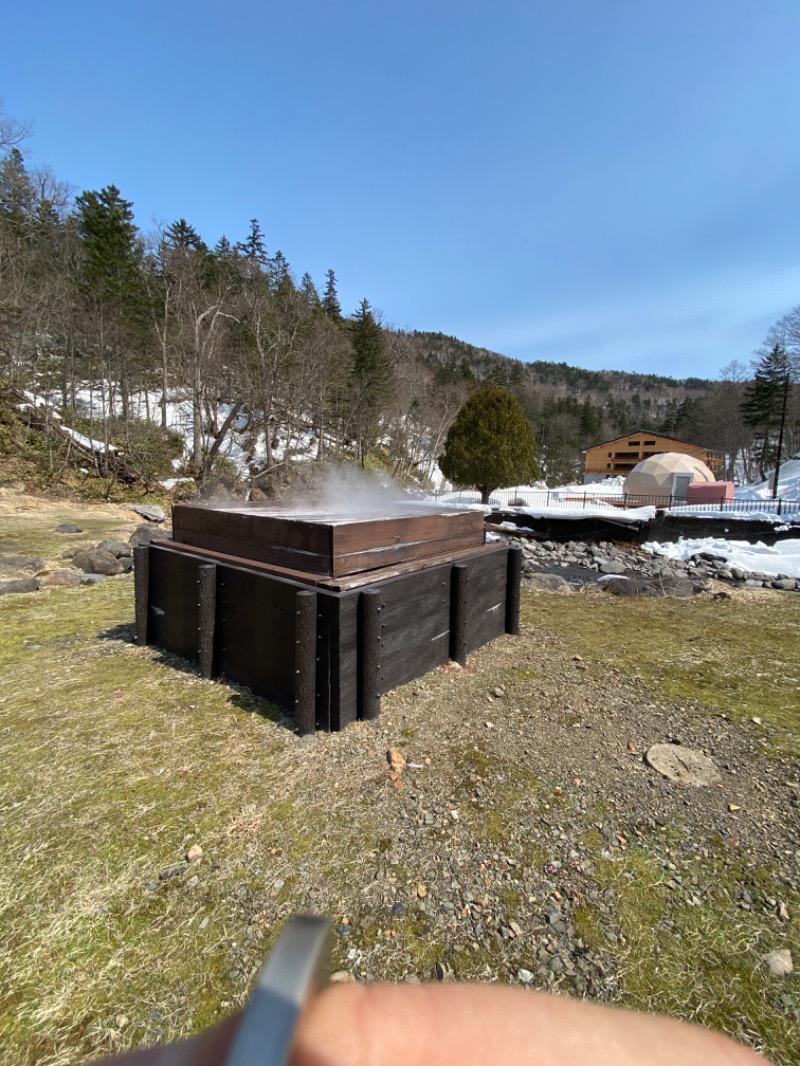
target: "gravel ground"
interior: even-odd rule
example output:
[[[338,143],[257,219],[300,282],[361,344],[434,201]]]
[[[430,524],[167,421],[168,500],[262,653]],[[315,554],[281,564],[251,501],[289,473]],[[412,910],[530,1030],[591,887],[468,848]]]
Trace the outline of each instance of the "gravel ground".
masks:
[[[657,702],[641,679],[599,669],[567,653],[561,640],[527,625],[520,640],[505,637],[478,651],[464,670],[452,664],[385,697],[380,720],[356,724],[342,733],[295,740],[299,790],[332,775],[340,818],[363,819],[366,803],[380,825],[378,846],[359,857],[357,879],[334,901],[326,889],[306,882],[313,871],[296,868],[292,898],[335,918],[337,979],[499,979],[614,1002],[623,994],[629,947],[620,921],[619,890],[607,874],[615,866],[630,881],[644,855],[670,893],[653,935],[670,933],[673,908],[724,906],[736,912],[758,912],[770,931],[769,947],[783,945],[790,916],[786,900],[800,892],[800,760],[767,755],[771,731],[753,722],[743,725]],[[649,767],[643,754],[656,743],[680,743],[708,754],[721,772],[721,783],[705,789],[671,782]],[[249,981],[256,964],[245,947],[234,967]],[[746,873],[766,864],[774,871],[768,885]],[[240,900],[242,918],[264,905],[258,897]],[[800,1016],[791,996],[782,1009]],[[740,1036],[758,1045],[743,1021]],[[723,888],[718,876],[730,873],[730,885]]]

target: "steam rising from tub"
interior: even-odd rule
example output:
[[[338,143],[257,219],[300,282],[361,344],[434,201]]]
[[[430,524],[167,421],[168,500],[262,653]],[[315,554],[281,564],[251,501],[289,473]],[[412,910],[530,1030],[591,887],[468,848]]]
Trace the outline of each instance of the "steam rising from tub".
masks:
[[[294,496],[280,500],[264,501],[264,511],[289,517],[316,516],[344,519],[361,516],[390,517],[407,515],[410,510],[429,507],[440,510],[432,501],[408,492],[391,478],[364,471],[355,465],[347,463],[328,463],[321,471],[312,491],[307,483],[296,487]],[[210,494],[193,501],[195,505],[223,510],[260,509],[258,504],[246,504],[227,490],[216,487]]]
[[[348,464],[333,464],[325,471],[320,498],[313,502],[320,510],[345,517],[351,514],[374,513],[384,515],[403,512],[411,504],[417,502],[400,485],[388,478],[381,478]]]

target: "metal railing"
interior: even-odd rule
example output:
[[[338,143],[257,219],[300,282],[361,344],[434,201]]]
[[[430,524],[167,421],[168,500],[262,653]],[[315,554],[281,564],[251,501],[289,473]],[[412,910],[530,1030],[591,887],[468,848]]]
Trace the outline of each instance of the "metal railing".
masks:
[[[540,490],[497,489],[490,495],[490,505],[497,508],[570,509],[628,509],[638,507],[654,507],[659,510],[678,510],[682,513],[699,514],[710,511],[726,513],[769,514],[780,516],[800,515],[800,501],[781,498],[774,500],[742,499],[727,500],[723,498],[695,503],[688,503],[685,497],[666,495],[636,495],[610,492],[593,493],[562,489]],[[480,503],[480,494],[471,490],[438,491],[433,494],[438,500],[458,505]]]

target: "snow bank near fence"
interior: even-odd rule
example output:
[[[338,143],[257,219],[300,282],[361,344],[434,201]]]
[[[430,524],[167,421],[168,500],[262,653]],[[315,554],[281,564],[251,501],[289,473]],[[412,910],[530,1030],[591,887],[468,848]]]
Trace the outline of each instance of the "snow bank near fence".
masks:
[[[730,566],[739,568],[748,573],[762,573],[774,578],[783,577],[800,579],[800,539],[785,539],[770,547],[762,542],[752,544],[742,541],[708,537],[709,538],[681,539],[674,543],[648,542],[642,545],[643,550],[671,559],[688,561],[699,552],[707,553],[726,560]]]

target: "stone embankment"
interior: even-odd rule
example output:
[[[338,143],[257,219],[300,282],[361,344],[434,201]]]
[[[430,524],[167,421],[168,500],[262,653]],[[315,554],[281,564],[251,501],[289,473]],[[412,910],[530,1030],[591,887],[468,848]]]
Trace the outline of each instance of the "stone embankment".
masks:
[[[788,575],[772,575],[744,570],[709,552],[699,551],[688,561],[669,559],[654,555],[642,549],[610,542],[592,543],[569,541],[563,544],[550,541],[520,540],[524,555],[523,574],[531,586],[566,592],[588,587],[629,596],[651,596],[664,595],[687,596],[710,590],[713,582],[724,582],[741,587],[753,587],[792,591],[800,590],[800,581]]]

